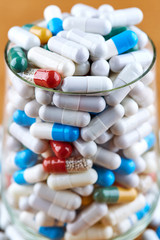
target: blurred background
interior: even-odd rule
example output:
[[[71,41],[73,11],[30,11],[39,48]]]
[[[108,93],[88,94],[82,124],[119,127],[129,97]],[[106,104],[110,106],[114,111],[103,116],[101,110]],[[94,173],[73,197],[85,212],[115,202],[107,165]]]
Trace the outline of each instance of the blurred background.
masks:
[[[159,10],[160,8],[160,0],[131,0],[133,1],[125,0],[119,0],[121,1],[113,0],[106,0],[108,1],[102,0],[98,1],[92,0],[78,1],[70,0],[66,1],[60,0],[55,1],[47,0],[4,0],[0,0],[0,42],[1,40],[0,49],[0,61],[1,65],[0,70],[0,78],[1,82],[0,87],[0,124],[2,120],[3,99],[4,95],[5,76],[4,59],[4,51],[5,45],[7,41],[7,33],[10,27],[16,25],[20,26],[29,23],[38,19],[43,19],[43,11],[46,6],[52,4],[57,5],[61,8],[62,12],[69,12],[72,6],[77,3],[81,2],[92,6],[96,8],[103,4],[110,4],[116,9],[126,8],[131,7],[137,7],[141,9],[144,13],[144,17],[143,22],[138,26],[151,37],[155,44],[157,49],[157,91],[159,96],[160,94],[160,85],[159,81],[160,77],[160,30],[159,26],[160,14]],[[159,114],[160,112],[160,95],[158,98],[159,106]]]

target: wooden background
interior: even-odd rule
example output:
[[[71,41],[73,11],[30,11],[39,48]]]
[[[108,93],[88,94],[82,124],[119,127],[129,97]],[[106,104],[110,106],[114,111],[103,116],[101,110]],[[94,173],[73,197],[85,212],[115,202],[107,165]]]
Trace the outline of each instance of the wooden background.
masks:
[[[4,84],[5,80],[4,73],[4,62],[3,57],[4,53],[4,49],[7,39],[7,33],[10,27],[16,25],[20,26],[42,18],[43,16],[43,9],[48,5],[54,4],[59,6],[63,12],[70,11],[71,7],[80,1],[68,0],[59,0],[55,1],[43,0],[0,0],[0,64],[1,62],[0,69],[0,82],[1,80],[0,89],[0,123],[2,120],[3,96],[4,96]],[[156,46],[158,55],[157,60],[157,85],[158,93],[160,93],[160,85],[159,81],[160,75],[160,29],[159,25],[160,17],[160,0],[108,0],[106,1],[102,0],[98,1],[92,0],[81,1],[81,2],[91,5],[95,7],[99,7],[100,5],[105,3],[110,4],[116,9],[131,7],[138,7],[144,12],[144,17],[143,22],[138,26],[143,30],[152,38]],[[160,111],[160,103],[159,105],[159,113]],[[157,100],[160,101],[160,98]]]

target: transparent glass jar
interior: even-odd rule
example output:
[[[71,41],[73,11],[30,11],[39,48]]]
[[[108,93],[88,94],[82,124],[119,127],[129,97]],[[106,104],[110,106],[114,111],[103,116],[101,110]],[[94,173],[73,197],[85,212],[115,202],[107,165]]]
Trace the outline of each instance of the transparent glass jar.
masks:
[[[17,153],[31,147],[32,152],[32,140],[26,141],[29,136],[29,126],[22,126],[16,123],[17,128],[13,128],[13,115],[16,109],[24,110],[27,103],[35,99],[35,92],[38,89],[44,90],[50,99],[47,104],[53,107],[52,95],[57,94],[63,94],[60,96],[79,96],[96,97],[98,102],[99,97],[103,98],[114,94],[118,95],[119,91],[124,92],[129,88],[128,92],[124,99],[119,102],[123,105],[124,114],[112,124],[104,131],[94,141],[97,146],[105,151],[106,163],[100,156],[90,152],[90,156],[85,156],[89,146],[84,149],[76,144],[71,144],[75,151],[72,152],[72,156],[76,156],[80,154],[82,158],[89,158],[101,167],[106,167],[108,159],[106,154],[112,153],[120,156],[120,158],[131,159],[132,163],[135,167],[134,172],[127,172],[128,176],[133,176],[128,178],[121,173],[115,173],[112,166],[109,170],[115,175],[115,182],[112,184],[117,187],[121,186],[122,189],[118,188],[120,196],[117,196],[117,189],[110,195],[111,201],[108,197],[108,213],[99,220],[99,222],[103,228],[103,232],[102,236],[104,236],[104,227],[106,231],[106,237],[100,240],[109,239],[134,239],[142,233],[150,221],[159,197],[158,174],[159,162],[158,125],[155,69],[156,53],[155,46],[149,37],[149,44],[145,47],[152,52],[152,61],[137,78],[133,78],[128,84],[122,84],[118,87],[110,90],[98,92],[82,93],[63,92],[59,89],[50,89],[38,86],[33,83],[26,74],[26,78],[19,75],[10,68],[7,58],[8,49],[12,46],[9,41],[5,50],[6,72],[6,90],[5,99],[3,129],[4,127],[3,148],[2,173],[2,193],[3,201],[9,213],[11,220],[22,235],[24,239],[31,240],[44,240],[48,238],[39,234],[39,224],[38,228],[35,222],[37,212],[42,211],[47,211],[45,207],[39,208],[38,202],[35,210],[29,204],[29,196],[35,192],[32,187],[36,183],[33,176],[33,185],[28,185],[24,184],[20,185],[14,183],[13,176],[20,168],[15,159]],[[31,168],[38,164],[42,164],[43,159],[54,154],[48,144],[48,139],[43,139],[41,143],[44,150],[37,152],[36,161]],[[90,193],[91,198],[83,197],[83,202],[80,207],[82,211],[90,205],[92,201],[97,199],[95,193]],[[36,123],[45,123],[44,119],[39,118],[39,109],[43,104],[37,103],[35,108],[31,113],[32,117],[36,118]],[[64,240],[81,239],[87,240],[84,235],[80,238],[73,237],[65,235]],[[126,198],[124,190],[134,188],[134,197],[131,192]],[[25,215],[27,220],[30,215],[32,219],[25,222],[25,217],[22,218],[22,211],[28,211],[29,215]],[[103,184],[93,182],[95,190],[104,187]],[[96,117],[102,116],[89,111],[92,121]],[[133,202],[142,194],[142,199],[132,206],[129,202]],[[63,223],[58,221],[57,215],[54,224],[65,227]],[[94,133],[98,132],[96,121],[92,127]],[[114,80],[119,74],[112,74],[110,77]],[[39,181],[44,183],[47,181],[47,177]],[[98,178],[103,175],[98,169]],[[129,99],[131,105],[127,104],[126,99]],[[63,206],[54,199],[57,205]],[[28,176],[34,175],[34,170]],[[71,172],[72,176],[78,173],[72,173],[72,167]],[[126,138],[119,138],[128,135]],[[124,121],[122,126],[122,120],[122,116]],[[118,144],[123,145],[118,148]],[[126,226],[123,230],[122,225]],[[82,198],[81,193],[78,194]],[[108,110],[106,108],[103,112]],[[71,108],[70,110],[76,110]],[[24,133],[22,129],[25,129]],[[77,185],[76,187],[82,187]]]

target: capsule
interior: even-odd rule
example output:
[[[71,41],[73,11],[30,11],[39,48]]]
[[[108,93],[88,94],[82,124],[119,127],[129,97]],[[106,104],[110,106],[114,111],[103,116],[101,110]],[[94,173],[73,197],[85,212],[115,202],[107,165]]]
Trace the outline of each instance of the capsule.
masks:
[[[45,172],[52,173],[76,173],[86,171],[92,167],[92,162],[90,159],[86,159],[81,157],[74,158],[76,157],[71,157],[67,159],[60,159],[56,157],[52,156],[54,157],[48,157],[48,158],[43,160],[43,167],[45,171]]]
[[[125,188],[114,186],[110,186],[112,187],[96,188],[94,192],[93,197],[96,202],[100,202],[113,203],[121,203],[130,202],[134,200],[137,196],[137,192],[135,188],[125,189]]]
[[[52,104],[53,92],[44,90],[40,88],[35,88],[35,98],[38,103],[42,105],[47,105]]]
[[[13,114],[13,121],[17,123],[19,125],[26,127],[30,126],[35,122],[35,118],[31,118],[26,115],[24,111],[20,110],[16,110]]]
[[[15,46],[17,47],[12,47],[9,51],[7,55],[9,64],[12,70],[18,72],[22,72],[26,70],[28,66],[28,63],[26,55],[22,49],[22,48]]]
[[[55,88],[59,86],[61,82],[61,77],[59,73],[53,70],[43,69],[38,69],[30,68],[22,73],[22,77],[28,81],[37,85],[40,86],[48,88]]]
[[[33,136],[37,138],[44,139],[60,141],[67,142],[71,142],[76,141],[79,137],[79,128],[66,125],[64,125],[56,123],[52,124],[48,123],[42,123],[38,122],[40,123],[35,123],[31,125],[30,131]]]
[[[50,37],[51,39],[52,35],[51,31],[50,31],[46,28],[45,28],[38,26],[37,26],[33,24],[27,24],[22,27],[22,28],[37,36],[40,40],[42,45],[47,43]]]
[[[98,180],[97,178],[96,184],[98,184],[98,185],[106,187],[106,186],[110,186],[115,182],[115,178],[114,173],[110,170],[104,168],[96,165],[95,164],[93,168],[96,170],[96,171],[98,175]]]
[[[14,162],[16,165],[17,166],[22,169],[24,169],[32,166],[36,164],[38,160],[38,155],[33,152],[29,149],[24,149],[24,150],[17,152],[14,156]]]
[[[98,15],[98,10],[88,5],[79,3],[77,4],[75,4],[71,9],[71,13],[73,16],[80,17],[97,17]]]
[[[113,27],[110,33],[104,36],[104,39],[107,40],[108,40],[114,36],[119,34],[127,30],[128,30],[128,28],[124,26],[120,27]]]
[[[50,145],[56,156],[61,159],[62,158],[66,158],[70,157],[70,154],[71,156],[73,150],[72,145],[66,142],[62,142],[58,141],[50,140]]]

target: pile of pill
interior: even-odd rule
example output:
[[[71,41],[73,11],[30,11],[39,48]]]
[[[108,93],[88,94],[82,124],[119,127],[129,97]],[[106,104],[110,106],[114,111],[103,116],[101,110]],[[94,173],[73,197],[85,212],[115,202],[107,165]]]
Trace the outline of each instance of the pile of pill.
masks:
[[[140,220],[148,214],[157,200],[158,190],[156,182],[157,158],[155,149],[156,143],[155,127],[156,123],[155,94],[153,89],[154,77],[154,71],[150,70],[147,74],[142,75],[149,67],[153,59],[153,52],[148,48],[149,40],[147,34],[135,26],[143,20],[143,12],[137,8],[114,10],[112,6],[105,4],[96,9],[84,4],[76,4],[72,8],[70,13],[62,13],[58,6],[50,5],[44,9],[44,20],[22,26],[13,26],[8,33],[9,42],[7,53],[9,86],[7,92],[6,121],[8,132],[6,139],[5,160],[6,190],[5,197],[10,207],[19,217],[20,222],[32,229],[38,234],[46,236],[42,239],[87,240],[99,240],[112,239],[125,233],[138,224]],[[134,81],[137,77],[141,80]]]

